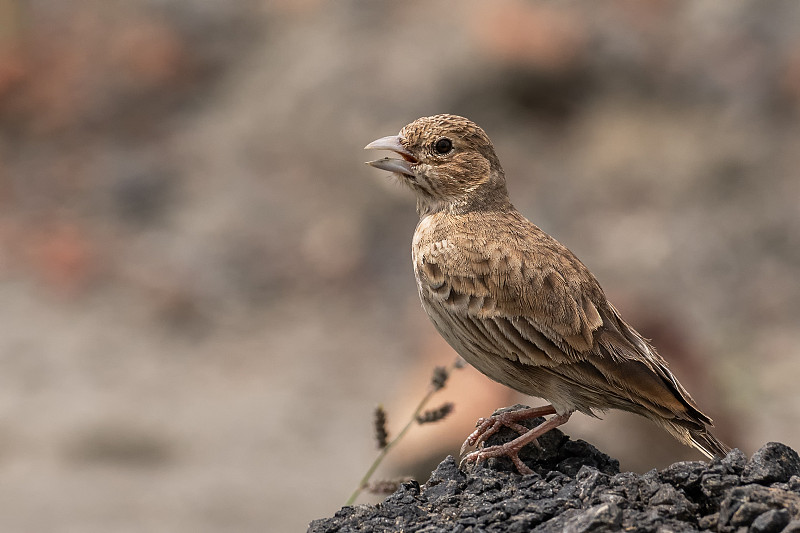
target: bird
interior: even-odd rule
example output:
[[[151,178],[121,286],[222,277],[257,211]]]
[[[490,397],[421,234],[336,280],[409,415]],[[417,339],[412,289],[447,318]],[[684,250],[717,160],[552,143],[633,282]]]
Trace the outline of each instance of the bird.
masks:
[[[492,415],[478,420],[477,428],[462,445],[462,457],[467,446],[477,447],[461,461],[478,463],[493,457],[509,457],[522,475],[533,471],[518,458],[521,449],[548,431],[567,422],[576,410],[592,417],[609,409],[628,411],[646,417],[682,443],[694,447],[708,458],[725,456],[730,449],[710,432],[713,423],[669,369],[666,361],[646,339],[622,318],[588,268],[566,247],[524,217],[510,202],[503,169],[490,139],[482,128],[463,116],[440,114],[417,119],[403,127],[397,135],[384,136],[366,145],[365,150],[388,150],[399,156],[366,162],[370,166],[390,172],[414,193],[419,219],[412,240],[413,269],[422,306],[439,334],[466,361],[489,378],[522,393],[544,399],[549,405]],[[485,446],[485,440],[505,425],[520,435],[503,445]],[[519,423],[524,420],[552,415],[531,430]]]

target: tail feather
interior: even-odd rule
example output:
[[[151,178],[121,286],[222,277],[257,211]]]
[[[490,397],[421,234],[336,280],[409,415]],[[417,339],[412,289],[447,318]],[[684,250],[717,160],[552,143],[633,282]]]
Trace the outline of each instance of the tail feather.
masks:
[[[707,426],[697,421],[693,421],[684,419],[669,419],[650,415],[649,418],[668,432],[679,441],[688,446],[694,447],[709,459],[717,457],[722,458],[732,449],[715,437],[709,430]]]
[[[701,430],[689,430],[690,440],[691,445],[700,451],[710,459],[714,457],[725,457],[731,448],[719,440],[705,428]]]

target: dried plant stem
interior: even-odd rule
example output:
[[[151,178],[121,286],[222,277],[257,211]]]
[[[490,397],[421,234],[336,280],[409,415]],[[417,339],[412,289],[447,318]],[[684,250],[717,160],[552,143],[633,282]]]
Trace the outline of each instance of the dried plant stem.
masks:
[[[360,494],[367,486],[372,476],[388,452],[407,432],[417,421],[417,418],[433,395],[444,387],[435,383],[429,387],[428,391],[419,403],[406,424],[398,434],[383,447],[365,474],[360,481],[357,487],[345,503],[345,505],[352,505]],[[458,358],[455,363],[447,367],[448,373],[458,366]]]

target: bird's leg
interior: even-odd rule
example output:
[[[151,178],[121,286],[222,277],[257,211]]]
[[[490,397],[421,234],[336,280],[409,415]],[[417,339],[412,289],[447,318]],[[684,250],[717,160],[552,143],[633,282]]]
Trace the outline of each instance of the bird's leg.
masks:
[[[474,451],[468,454],[462,459],[462,463],[473,461],[477,463],[493,457],[500,457],[505,456],[510,458],[516,467],[520,474],[529,474],[534,472],[522,462],[518,455],[521,449],[526,445],[550,430],[567,422],[572,413],[567,413],[562,415],[555,415],[538,426],[529,430],[524,434],[509,442]]]
[[[556,412],[552,405],[537,407],[511,411],[493,415],[487,418],[480,418],[477,422],[477,429],[472,433],[469,436],[462,445],[459,455],[463,455],[468,446],[477,446],[493,435],[503,427],[507,427],[522,435],[526,434],[530,429],[518,423],[520,421],[547,415],[555,414]]]

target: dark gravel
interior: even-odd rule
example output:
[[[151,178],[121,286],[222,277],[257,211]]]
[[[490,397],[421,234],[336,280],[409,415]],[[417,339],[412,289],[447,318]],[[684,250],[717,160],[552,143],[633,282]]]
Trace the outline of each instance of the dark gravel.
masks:
[[[619,471],[619,463],[582,440],[574,441],[555,429],[540,439],[541,450],[529,445],[520,456],[536,473],[519,476],[508,460],[492,460],[460,470],[456,460],[448,455],[423,486],[415,481],[407,482],[381,504],[345,506],[332,517],[313,521],[307,530],[312,533],[357,532],[547,532],[624,531],[635,533],[671,531],[676,532],[705,531],[756,533],[800,532],[800,458],[794,450],[781,443],[767,443],[748,460],[740,450],[733,450],[724,458],[708,462],[696,461],[678,462],[660,471],[652,470],[644,474]],[[514,437],[505,430],[489,440],[491,445]]]

